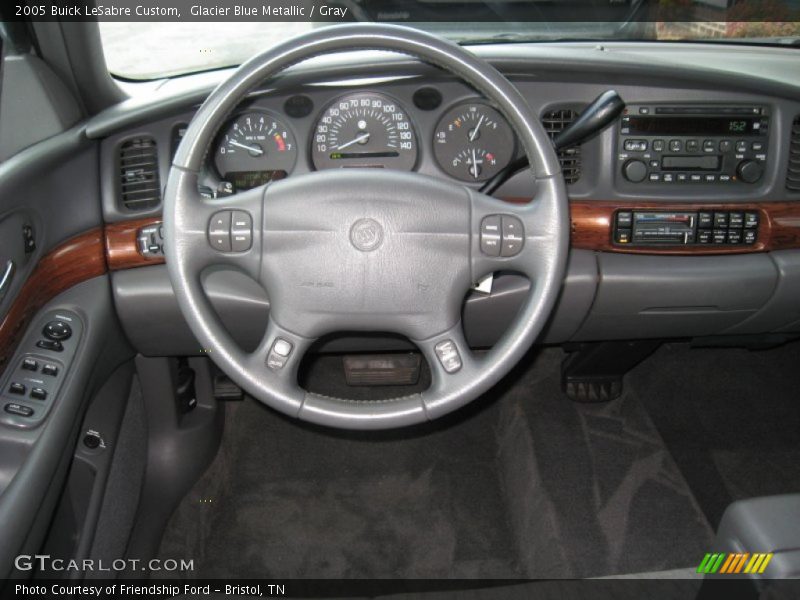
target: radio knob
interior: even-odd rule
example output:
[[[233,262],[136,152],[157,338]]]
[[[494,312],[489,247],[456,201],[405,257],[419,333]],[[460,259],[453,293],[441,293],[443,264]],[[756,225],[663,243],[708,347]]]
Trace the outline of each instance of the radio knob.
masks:
[[[634,159],[626,162],[623,167],[623,174],[626,179],[631,182],[638,183],[644,181],[647,176],[647,166],[643,161]]]
[[[746,183],[755,183],[761,178],[763,171],[761,164],[754,160],[744,160],[739,163],[737,167],[737,174],[740,180]]]

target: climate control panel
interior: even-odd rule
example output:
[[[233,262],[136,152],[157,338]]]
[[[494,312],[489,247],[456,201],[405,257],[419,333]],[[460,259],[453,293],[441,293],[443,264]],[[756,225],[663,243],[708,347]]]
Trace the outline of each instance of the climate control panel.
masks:
[[[738,246],[736,245],[750,246],[756,243],[758,239],[760,215],[758,211],[721,211],[707,210],[685,211],[631,210],[619,210],[614,214],[613,243],[619,246],[715,245]]]

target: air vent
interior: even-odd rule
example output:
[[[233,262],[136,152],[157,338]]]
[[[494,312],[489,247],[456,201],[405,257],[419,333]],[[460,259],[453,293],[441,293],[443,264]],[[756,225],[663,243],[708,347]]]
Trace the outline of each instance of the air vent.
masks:
[[[579,144],[578,145],[558,151],[558,155],[562,170],[566,183],[571,184],[579,180],[581,172],[581,148]],[[579,116],[578,112],[572,109],[565,108],[548,111],[542,118],[542,122],[549,136],[553,139]]]
[[[786,188],[791,191],[800,192],[800,115],[798,115],[792,124],[790,140],[790,148],[786,181]]]
[[[159,206],[161,199],[161,191],[158,167],[158,154],[157,145],[154,139],[149,137],[142,137],[126,141],[120,148],[119,160],[120,178],[120,198],[122,206],[129,211],[141,211]]]

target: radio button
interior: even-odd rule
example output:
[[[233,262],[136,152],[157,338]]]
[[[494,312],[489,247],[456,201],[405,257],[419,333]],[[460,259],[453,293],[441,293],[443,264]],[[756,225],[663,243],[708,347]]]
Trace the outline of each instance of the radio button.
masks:
[[[719,230],[715,229],[713,232],[713,244],[725,244],[727,237],[727,230]]]
[[[661,177],[659,173],[651,173],[649,176],[649,180],[652,182],[656,182],[660,181]]]
[[[719,143],[719,151],[723,153],[726,153],[731,151],[732,147],[732,142],[729,140],[721,140]]]
[[[691,182],[695,183],[703,181],[702,180],[702,176],[698,174],[693,174],[690,176]]]
[[[677,181],[681,183],[684,183],[688,181],[688,175],[685,173],[681,173],[677,175]]]
[[[709,212],[700,212],[698,216],[698,228],[704,229],[711,228],[713,224],[713,213]]]
[[[740,212],[731,212],[729,216],[729,228],[736,228],[741,229],[744,225],[744,214]]]
[[[640,107],[639,110],[639,114],[641,114],[645,115],[650,114],[650,108],[648,107]]]
[[[714,141],[715,140],[708,139],[703,141],[703,151],[707,153],[712,153],[716,151],[716,147],[717,147]]]
[[[714,215],[714,228],[728,228],[728,214],[724,212],[715,212]]]
[[[742,239],[742,231],[737,229],[732,229],[728,231],[728,243],[733,244],[737,244],[741,243]]]
[[[740,180],[746,183],[754,183],[761,179],[763,168],[758,162],[751,160],[743,160],[737,167],[737,173]]]
[[[657,139],[652,141],[652,147],[653,151],[660,152],[664,151],[665,145],[665,141],[661,139]]]
[[[719,177],[719,181],[722,182],[727,182],[731,181],[731,176],[727,174],[721,174]]]
[[[665,173],[663,176],[663,182],[668,183],[673,183],[674,181],[674,175],[671,173]]]
[[[706,174],[705,176],[705,180],[706,182],[711,183],[715,182],[717,178],[716,175],[712,174]]]
[[[746,212],[744,220],[744,227],[747,229],[754,229],[758,227],[759,221],[759,213],[755,212]]]
[[[686,141],[686,150],[690,152],[695,152],[699,151],[699,141],[695,139],[691,139]]]
[[[681,152],[683,148],[683,144],[681,140],[673,139],[675,140],[670,140],[669,144],[669,148],[671,152]]]
[[[759,151],[763,150],[764,146],[765,145],[761,142],[753,142],[751,145],[751,149],[754,151]]]
[[[627,151],[631,151],[642,152],[646,151],[648,147],[648,143],[646,140],[634,139],[630,139],[624,141],[624,149]]]
[[[657,160],[651,160],[650,163],[649,162],[651,168],[655,168],[656,169],[660,167],[660,162]]]
[[[736,151],[742,153],[742,152],[746,152],[748,148],[748,146],[747,142],[743,141],[739,141],[736,145]]]
[[[712,242],[712,232],[709,228],[704,230],[698,230],[698,243],[703,244],[708,244]]]

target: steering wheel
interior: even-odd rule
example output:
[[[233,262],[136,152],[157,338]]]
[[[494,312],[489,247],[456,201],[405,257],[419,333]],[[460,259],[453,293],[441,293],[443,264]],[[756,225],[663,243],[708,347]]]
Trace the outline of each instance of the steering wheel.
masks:
[[[188,325],[215,363],[250,395],[277,410],[305,421],[346,429],[388,429],[432,420],[467,404],[498,382],[521,358],[544,327],[560,291],[568,253],[569,225],[566,189],[551,141],[517,89],[492,66],[451,42],[419,30],[390,25],[352,24],[312,31],[278,45],[249,60],[210,94],[188,127],[172,164],[164,199],[165,255],[176,299]],[[215,134],[248,91],[292,65],[311,57],[356,49],[393,51],[422,59],[456,75],[494,102],[516,131],[536,177],[533,201],[520,205],[503,202],[468,187],[416,173],[363,169],[338,169],[297,176],[222,198],[208,199],[198,193],[198,174]],[[424,392],[388,400],[358,401],[324,396],[304,391],[297,382],[297,369],[305,352],[319,336],[339,331],[378,331],[402,334],[417,345],[431,367],[431,386]],[[508,330],[489,352],[479,357],[470,350],[462,330],[461,311],[465,296],[475,281],[496,270],[517,271],[532,281],[525,301]],[[201,282],[202,271],[217,264],[240,269],[264,286],[271,300],[268,325],[259,346],[251,353],[241,349],[228,333],[204,293]]]

